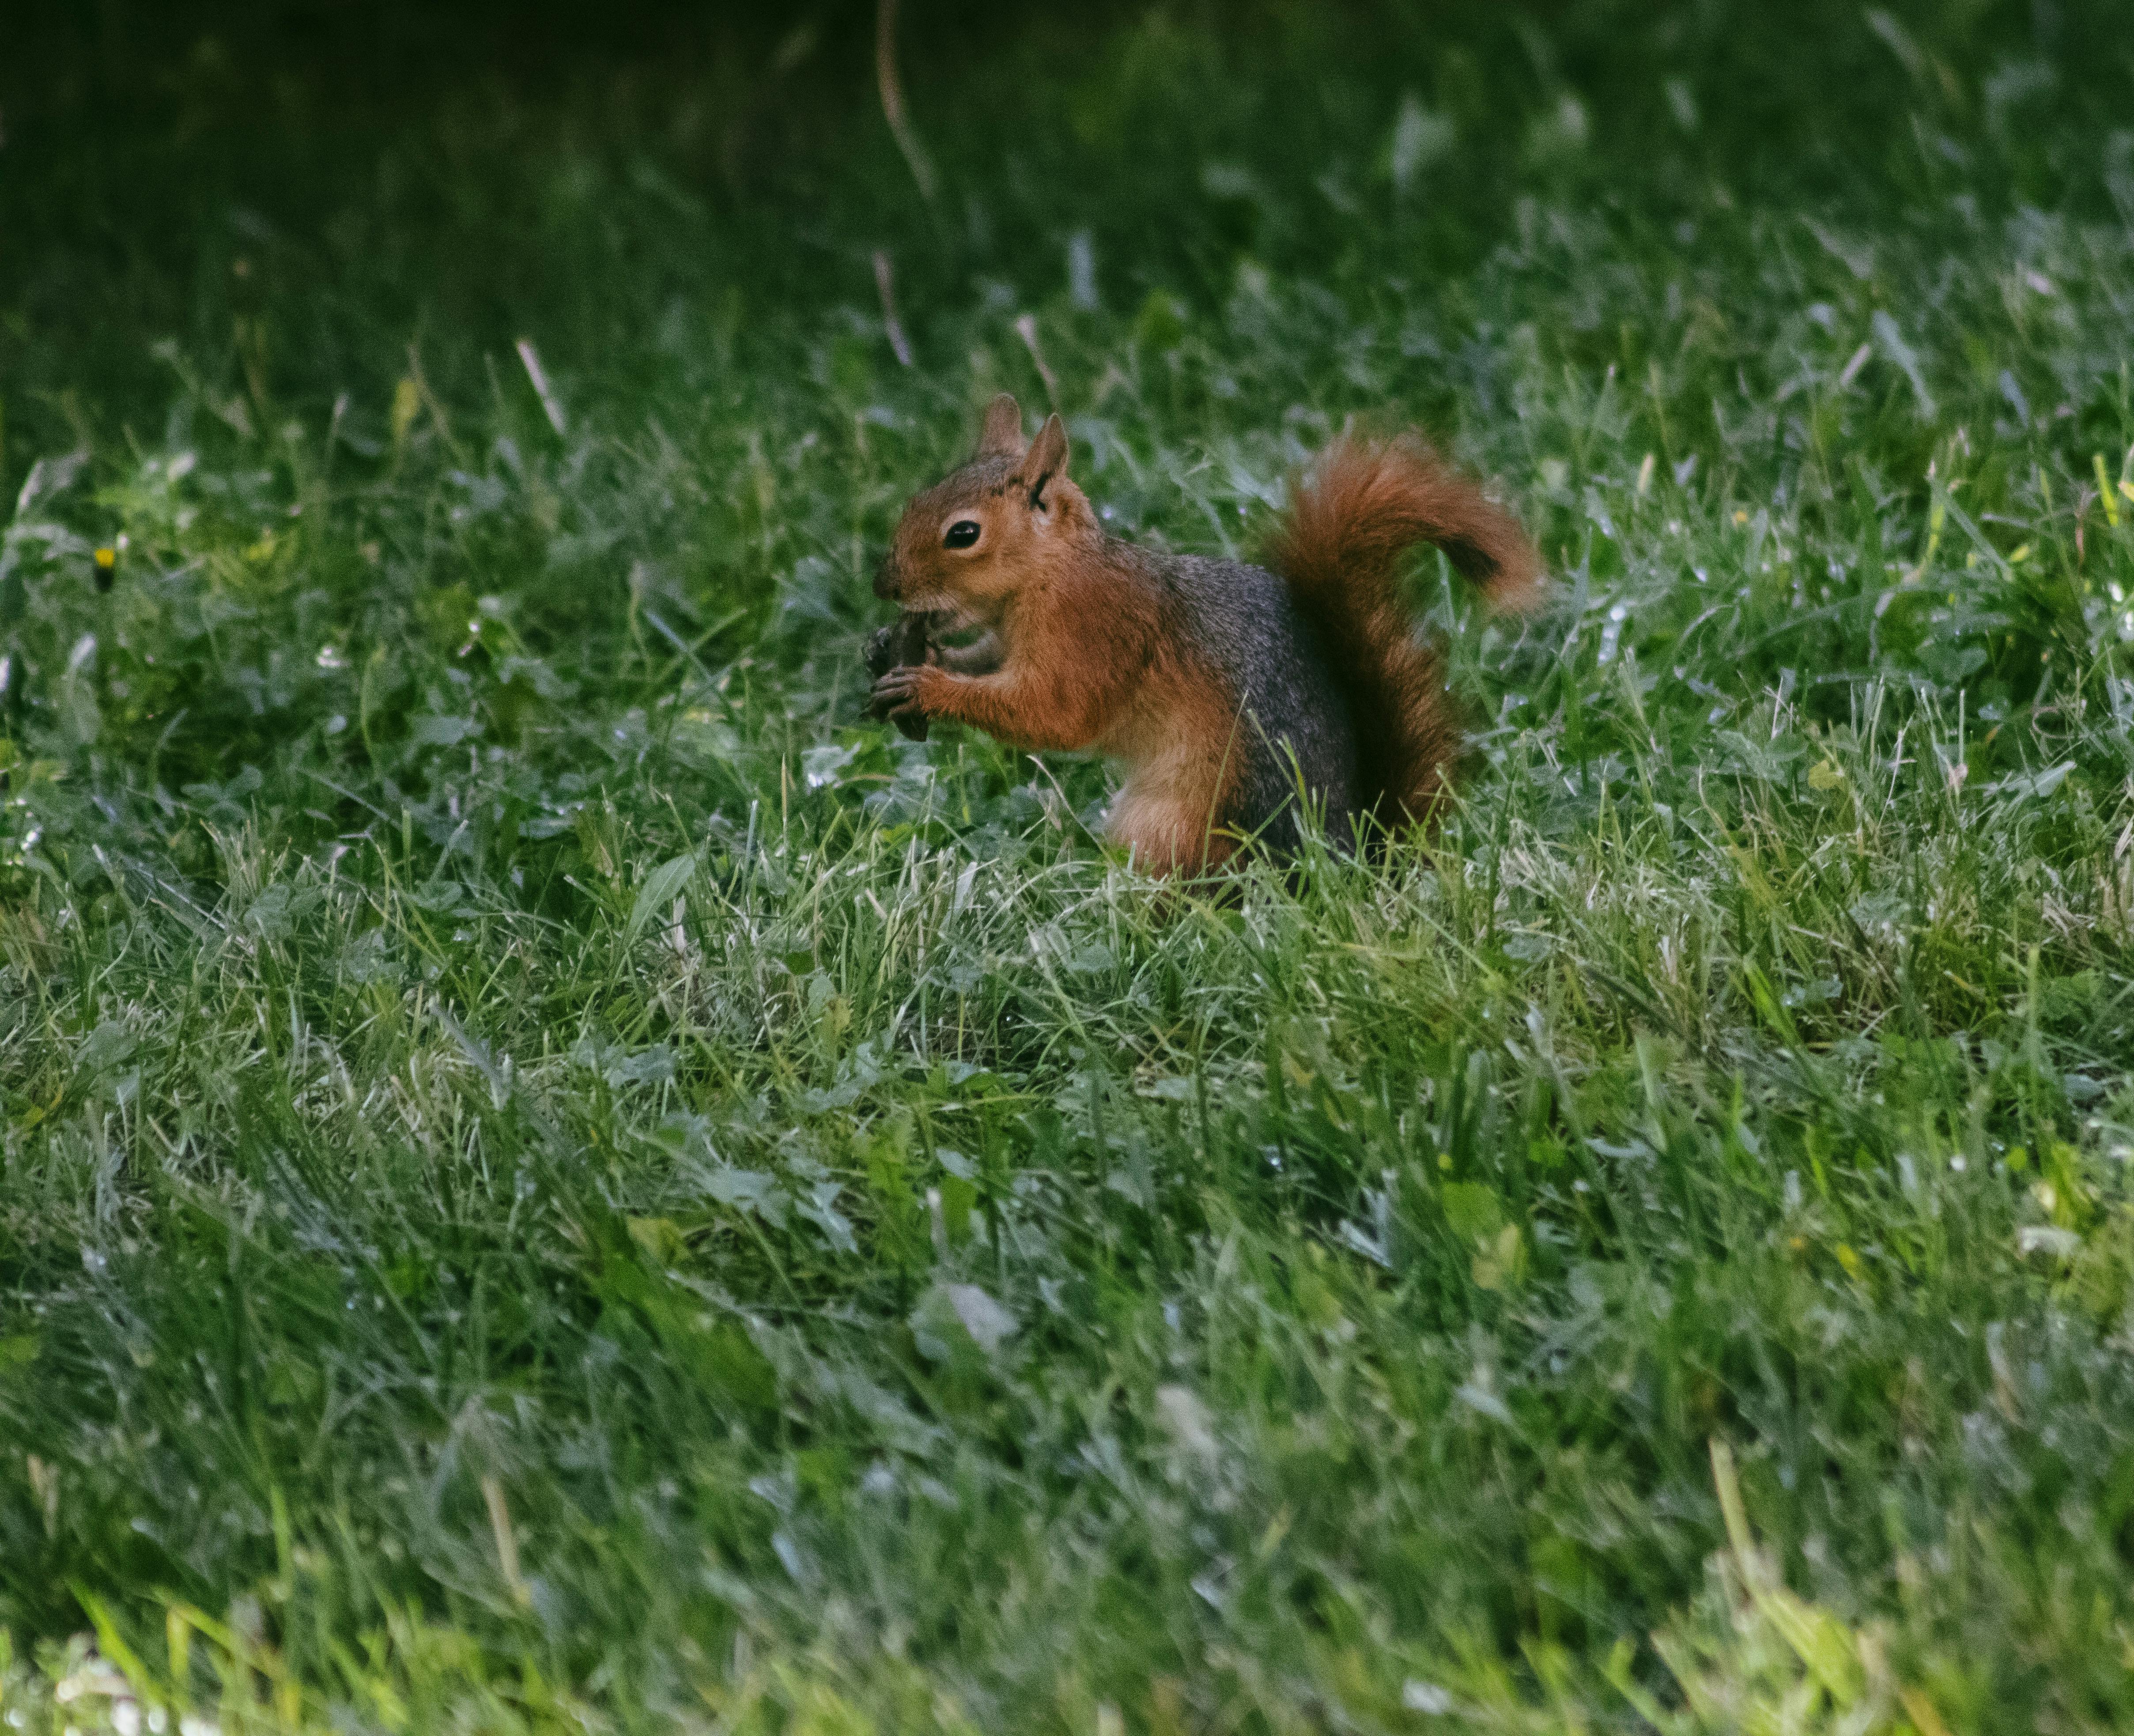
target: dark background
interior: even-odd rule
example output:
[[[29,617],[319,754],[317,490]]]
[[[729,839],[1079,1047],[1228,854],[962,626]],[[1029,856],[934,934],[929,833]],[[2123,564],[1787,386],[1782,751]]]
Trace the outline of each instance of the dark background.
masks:
[[[2128,84],[2123,8],[2060,0],[1963,0],[1863,10],[1849,3],[1562,0],[1507,7],[1369,0],[1024,7],[905,0],[900,57],[915,124],[945,174],[937,204],[926,207],[889,137],[874,88],[874,8],[859,2],[756,8],[620,0],[606,4],[140,3],[33,0],[12,7],[0,75],[0,393],[7,417],[0,472],[17,475],[33,448],[159,403],[170,375],[138,345],[99,341],[118,327],[161,329],[196,359],[232,352],[234,322],[281,309],[256,347],[284,398],[316,398],[390,370],[426,323],[496,342],[537,319],[558,360],[582,369],[629,349],[674,293],[735,289],[737,326],[762,306],[871,300],[871,250],[895,247],[910,324],[923,335],[929,306],[966,300],[981,279],[1057,273],[1064,235],[1089,230],[1126,296],[1158,283],[1191,297],[1248,252],[1277,269],[1327,267],[1300,211],[1329,156],[1381,152],[1388,104],[1411,91],[1461,123],[1459,171],[1433,184],[1426,236],[1432,268],[1456,274],[1504,233],[1521,188],[1547,185],[1661,221],[1721,185],[1746,202],[1768,186],[1833,207],[1896,196],[1933,206],[1954,186],[1991,205],[2102,206],[2098,154]],[[2013,56],[2050,64],[2059,76],[2048,112],[2024,113],[2008,147],[1967,161],[1963,137],[1992,123],[1972,83],[1948,71]],[[1533,162],[1531,123],[1568,98],[1582,104],[1591,147],[1558,166]],[[1217,158],[1248,166],[1251,186],[1214,228],[1171,219],[1209,199],[1203,166]],[[1887,101],[1890,56],[1904,58],[1918,102]],[[1919,115],[1940,102],[1947,137],[1923,137]],[[1692,127],[1670,104],[1671,78],[1693,104]],[[1343,243],[1371,264],[1369,224]]]

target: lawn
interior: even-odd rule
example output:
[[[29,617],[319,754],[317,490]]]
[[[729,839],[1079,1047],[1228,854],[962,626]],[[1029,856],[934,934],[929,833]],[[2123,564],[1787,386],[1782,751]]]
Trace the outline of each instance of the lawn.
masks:
[[[2134,1724],[2134,41],[2107,0],[1677,1],[902,6],[900,142],[877,91],[873,7],[440,7],[24,0],[0,72],[0,1710],[22,1730],[1284,1733],[2124,1730]],[[1076,475],[1120,533],[1185,551],[1249,552],[1296,465],[1352,414],[1420,425],[1503,488],[1545,550],[1552,595],[1531,622],[1489,623],[1433,555],[1412,574],[1474,744],[1462,796],[1434,838],[1166,895],[1098,843],[1105,769],[939,728],[922,745],[862,718],[870,575],[904,497],[960,458],[999,388],[1067,416]]]

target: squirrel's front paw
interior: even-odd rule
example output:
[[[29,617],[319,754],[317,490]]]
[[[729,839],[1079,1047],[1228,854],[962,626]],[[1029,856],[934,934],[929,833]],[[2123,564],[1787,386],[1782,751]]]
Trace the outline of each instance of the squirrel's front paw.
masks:
[[[927,702],[940,672],[927,665],[905,665],[891,668],[876,678],[871,692],[870,709],[876,714],[893,719],[929,716],[932,708]]]

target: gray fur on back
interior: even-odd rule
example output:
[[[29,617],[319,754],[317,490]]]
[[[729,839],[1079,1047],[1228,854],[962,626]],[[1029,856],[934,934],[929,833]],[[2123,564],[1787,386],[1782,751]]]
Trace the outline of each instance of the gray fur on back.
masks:
[[[1242,706],[1234,751],[1243,760],[1233,822],[1277,851],[1293,851],[1300,841],[1296,803],[1300,778],[1313,806],[1323,808],[1326,832],[1338,843],[1349,841],[1355,794],[1356,745],[1350,710],[1315,634],[1296,608],[1285,581],[1270,571],[1243,563],[1202,557],[1183,557],[1162,563],[1159,580],[1180,603],[1191,625],[1191,638],[1239,694]]]

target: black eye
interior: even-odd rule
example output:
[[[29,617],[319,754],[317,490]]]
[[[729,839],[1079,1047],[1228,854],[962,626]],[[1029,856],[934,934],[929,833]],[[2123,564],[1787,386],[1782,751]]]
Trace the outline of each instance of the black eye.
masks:
[[[975,544],[981,534],[981,527],[978,521],[965,519],[952,523],[944,535],[944,546],[951,549],[968,548]]]

